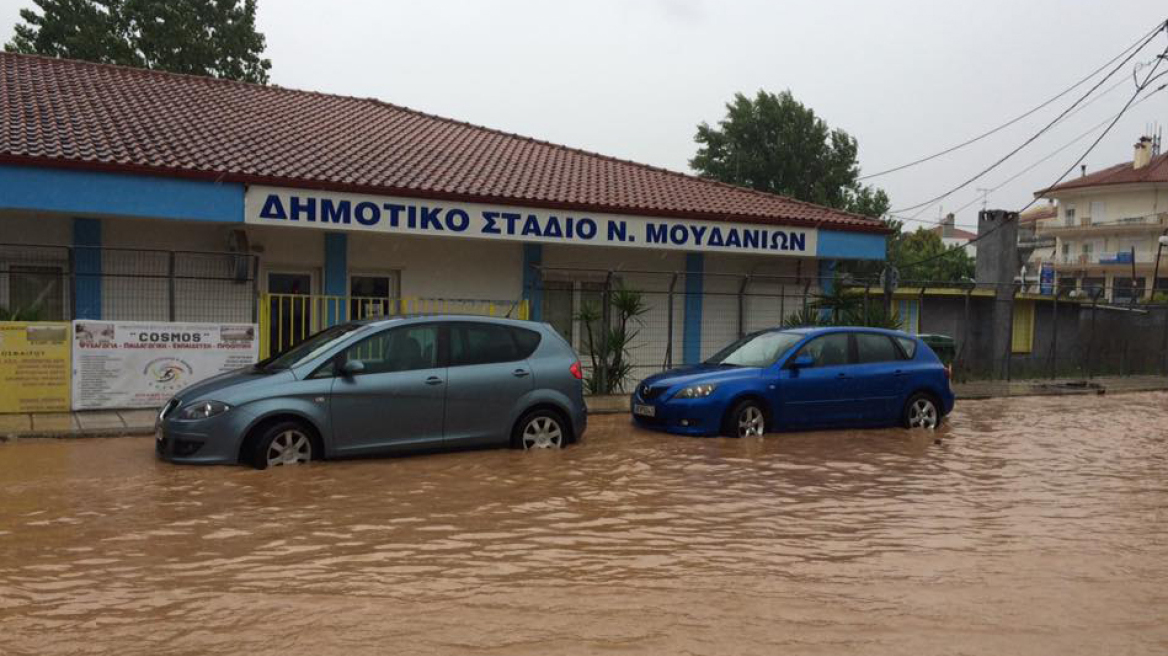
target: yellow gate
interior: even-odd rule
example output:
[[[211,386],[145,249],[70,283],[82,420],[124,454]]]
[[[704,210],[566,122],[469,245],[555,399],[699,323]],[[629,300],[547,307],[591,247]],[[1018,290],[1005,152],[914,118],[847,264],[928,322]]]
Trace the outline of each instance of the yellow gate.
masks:
[[[394,316],[448,314],[463,314],[514,318],[524,320],[529,319],[529,303],[525,300],[518,301],[405,297],[396,299],[372,297],[264,293],[259,298],[260,357],[265,358],[286,349],[327,326],[348,321]]]

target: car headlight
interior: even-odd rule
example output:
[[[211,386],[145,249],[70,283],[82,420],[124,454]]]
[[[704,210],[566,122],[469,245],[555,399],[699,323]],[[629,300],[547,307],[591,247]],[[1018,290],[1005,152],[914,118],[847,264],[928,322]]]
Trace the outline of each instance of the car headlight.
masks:
[[[219,401],[201,401],[189,405],[183,408],[179,414],[179,418],[185,420],[192,420],[203,419],[215,416],[227,411],[232,407]]]
[[[676,394],[674,398],[703,398],[708,396],[715,391],[717,385],[709,384],[701,384],[685,387]]]

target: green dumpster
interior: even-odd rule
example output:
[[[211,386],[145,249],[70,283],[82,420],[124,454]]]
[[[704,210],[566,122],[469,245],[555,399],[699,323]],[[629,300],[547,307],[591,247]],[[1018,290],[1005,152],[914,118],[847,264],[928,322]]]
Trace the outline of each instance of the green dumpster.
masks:
[[[942,362],[947,365],[951,364],[955,358],[956,354],[956,344],[954,338],[945,335],[933,334],[919,334],[918,337],[933,350]]]

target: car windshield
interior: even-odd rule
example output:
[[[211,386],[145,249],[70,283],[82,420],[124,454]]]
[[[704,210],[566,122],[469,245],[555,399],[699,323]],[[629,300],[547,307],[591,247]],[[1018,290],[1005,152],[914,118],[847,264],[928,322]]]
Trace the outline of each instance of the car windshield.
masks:
[[[802,339],[802,334],[779,332],[766,332],[747,336],[729,345],[707,360],[706,364],[746,367],[767,367],[777,361],[781,356]]]
[[[314,358],[350,334],[363,328],[365,324],[355,324],[351,323],[333,326],[317,333],[281,352],[257,364],[255,368],[265,371],[287,369]]]

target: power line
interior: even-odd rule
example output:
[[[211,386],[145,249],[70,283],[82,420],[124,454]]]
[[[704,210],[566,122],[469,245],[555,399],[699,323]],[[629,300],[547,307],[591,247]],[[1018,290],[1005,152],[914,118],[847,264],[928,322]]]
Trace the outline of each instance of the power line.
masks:
[[[940,195],[927,201],[908,207],[894,210],[893,213],[905,212],[932,205],[967,186],[1006,161],[1034,141],[1075,108],[1124,66],[1149,43],[1160,32],[1164,30],[1168,23],[1163,23],[1140,43],[1138,47],[1129,54],[1114,68],[1105,76],[1052,121],[1020,145],[971,178]]]
[[[1065,121],[1075,114],[1081,111],[1128,81],[1125,79],[1120,79],[1114,84],[1102,92],[1076,108],[1065,116],[1055,121],[1052,125],[1056,125]],[[935,203],[921,208],[910,216],[901,220],[920,221],[927,222],[927,220],[916,219],[935,205]],[[971,202],[954,211],[953,213],[959,212],[973,203]],[[998,187],[993,187],[987,191],[996,191]],[[987,190],[979,188],[979,192]]]
[[[866,180],[902,170],[933,160],[977,142],[998,132],[1026,118],[1043,109],[1080,86],[1122,57],[1138,44],[1138,40],[1116,56],[1074,84],[1048,100],[1003,124],[963,142],[928,156],[900,165],[871,174],[859,177],[858,180]],[[1161,25],[1140,39],[1147,38],[1163,27]]]
[[[1111,121],[1104,130],[1067,170],[1042,191],[1048,191],[1057,185],[1087,157],[1133,105],[1136,99],[1149,83],[1159,77],[1153,75],[1168,53],[1168,47],[1164,52],[1156,61],[1151,70],[1142,83],[1138,85],[1135,93],[1130,97],[1121,110]],[[954,251],[948,250],[943,252],[906,265],[902,268],[909,269],[933,261],[949,255]],[[966,243],[963,247],[981,241],[1006,225],[1005,220],[989,230]],[[1041,197],[1036,195],[1031,201],[1016,212],[1020,214],[1033,205]]]
[[[1096,124],[1067,143],[1025,168],[994,186],[989,188],[989,192],[994,192],[1037,167],[1086,137],[1113,119],[1123,114],[1120,112]],[[1148,100],[1156,93],[1168,88],[1168,83],[1158,87],[1131,105],[1132,108]],[[956,213],[966,209],[981,199],[976,197],[953,212]]]
[[[1063,145],[1035,162],[994,186],[979,191],[994,192],[1036,168],[1085,138],[1120,114],[1116,113],[1101,121]],[[921,219],[915,218],[918,214],[911,216],[900,216],[889,213],[888,215],[901,222],[912,222],[930,225],[939,225],[935,219]],[[1153,95],[1168,88],[1167,82],[1148,93],[1134,103],[1131,107],[1133,108],[1152,98]],[[983,199],[981,195],[971,198],[973,199],[950,213],[957,214]],[[1163,77],[1168,73],[1160,73],[1153,80]],[[1127,81],[1122,79],[1121,83]]]

